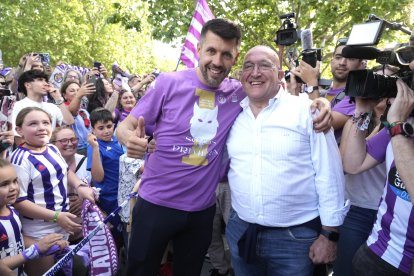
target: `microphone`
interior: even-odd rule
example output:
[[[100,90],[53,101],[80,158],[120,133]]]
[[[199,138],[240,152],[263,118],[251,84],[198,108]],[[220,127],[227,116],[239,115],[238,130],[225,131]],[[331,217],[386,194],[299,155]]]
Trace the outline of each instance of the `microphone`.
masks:
[[[300,34],[301,38],[302,51],[307,51],[305,50],[313,49],[313,40],[312,33],[311,29],[304,29],[306,30],[302,30],[301,35]]]
[[[346,58],[366,59],[370,60],[375,59],[379,57],[381,52],[379,49],[373,47],[355,46],[345,46],[342,50],[342,56]]]

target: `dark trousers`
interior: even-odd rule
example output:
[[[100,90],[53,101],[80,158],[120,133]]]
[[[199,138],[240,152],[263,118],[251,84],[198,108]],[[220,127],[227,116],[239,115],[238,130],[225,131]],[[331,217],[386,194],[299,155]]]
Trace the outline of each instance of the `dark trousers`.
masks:
[[[373,252],[371,250],[366,244],[363,244],[358,250],[354,256],[352,266],[353,264],[354,274],[360,276],[379,276],[377,275],[386,276],[400,276],[407,275],[382,259]]]
[[[173,241],[173,271],[174,275],[191,276],[198,276],[200,275],[205,255],[211,241],[212,225],[213,219],[215,212],[215,206],[196,212],[189,212],[160,206],[149,202],[139,197],[132,213],[132,228],[128,251],[127,275],[138,275],[147,276],[156,275],[159,269],[163,254],[169,241]]]

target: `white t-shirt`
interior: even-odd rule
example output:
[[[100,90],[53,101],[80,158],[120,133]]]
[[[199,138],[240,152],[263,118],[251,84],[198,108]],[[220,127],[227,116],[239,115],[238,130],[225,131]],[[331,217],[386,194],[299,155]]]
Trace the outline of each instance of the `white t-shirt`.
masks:
[[[61,126],[63,122],[63,115],[60,109],[54,104],[46,102],[39,102],[32,100],[27,97],[22,100],[16,102],[14,105],[12,113],[12,127],[15,136],[19,136],[16,131],[15,129],[16,125],[15,126],[17,116],[21,110],[27,107],[38,107],[44,110],[49,113],[52,119],[52,129],[54,129],[58,126]]]

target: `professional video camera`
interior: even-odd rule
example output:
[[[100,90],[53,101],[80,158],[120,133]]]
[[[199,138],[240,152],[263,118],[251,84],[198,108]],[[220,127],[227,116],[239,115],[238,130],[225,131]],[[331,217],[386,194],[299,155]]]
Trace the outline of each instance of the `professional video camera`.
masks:
[[[288,46],[292,45],[297,42],[300,38],[302,46],[302,53],[301,51],[302,60],[304,61],[313,67],[316,67],[317,60],[321,61],[322,57],[322,53],[320,48],[316,49],[313,48],[313,43],[312,32],[309,28],[302,31],[298,31],[296,24],[294,21],[295,14],[293,11],[292,13],[284,14],[279,16],[280,20],[284,20],[281,27],[276,33],[275,43],[279,45]],[[296,77],[296,81],[300,83],[304,83],[300,78]],[[298,65],[297,57],[294,57],[294,62]],[[287,56],[291,59],[293,57],[290,55]]]
[[[360,70],[350,71],[348,75],[345,91],[346,95],[351,97],[372,98],[374,99],[383,98],[395,97],[397,92],[396,81],[400,78],[413,89],[413,73],[409,67],[410,62],[414,60],[414,45],[400,44],[393,48],[382,51],[374,47],[369,47],[378,44],[382,31],[386,28],[394,30],[399,30],[409,35],[412,32],[401,24],[393,22],[389,22],[371,14],[367,22],[354,25],[351,31],[347,44],[342,51],[342,55],[347,58],[368,59],[376,59],[377,62],[384,65],[392,65],[400,68],[399,72],[397,76],[388,76],[376,74],[371,70]]]
[[[292,13],[284,14],[279,16],[279,19],[284,20],[281,27],[280,28],[276,33],[275,43],[279,45],[289,46],[297,42],[299,38],[297,32],[296,24],[294,21],[295,14],[293,11]]]

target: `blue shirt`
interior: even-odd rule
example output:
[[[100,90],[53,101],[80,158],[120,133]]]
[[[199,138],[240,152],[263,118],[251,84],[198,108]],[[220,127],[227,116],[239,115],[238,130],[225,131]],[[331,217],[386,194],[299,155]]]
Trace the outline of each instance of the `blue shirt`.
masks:
[[[104,171],[104,178],[102,182],[100,182],[93,180],[94,186],[101,189],[100,194],[100,198],[110,201],[117,200],[118,187],[119,177],[119,162],[120,156],[124,153],[122,147],[114,136],[113,136],[112,140],[108,142],[98,139],[99,149],[102,164]],[[92,153],[93,151],[91,145],[88,144],[87,149],[87,170],[91,171],[92,163]]]

